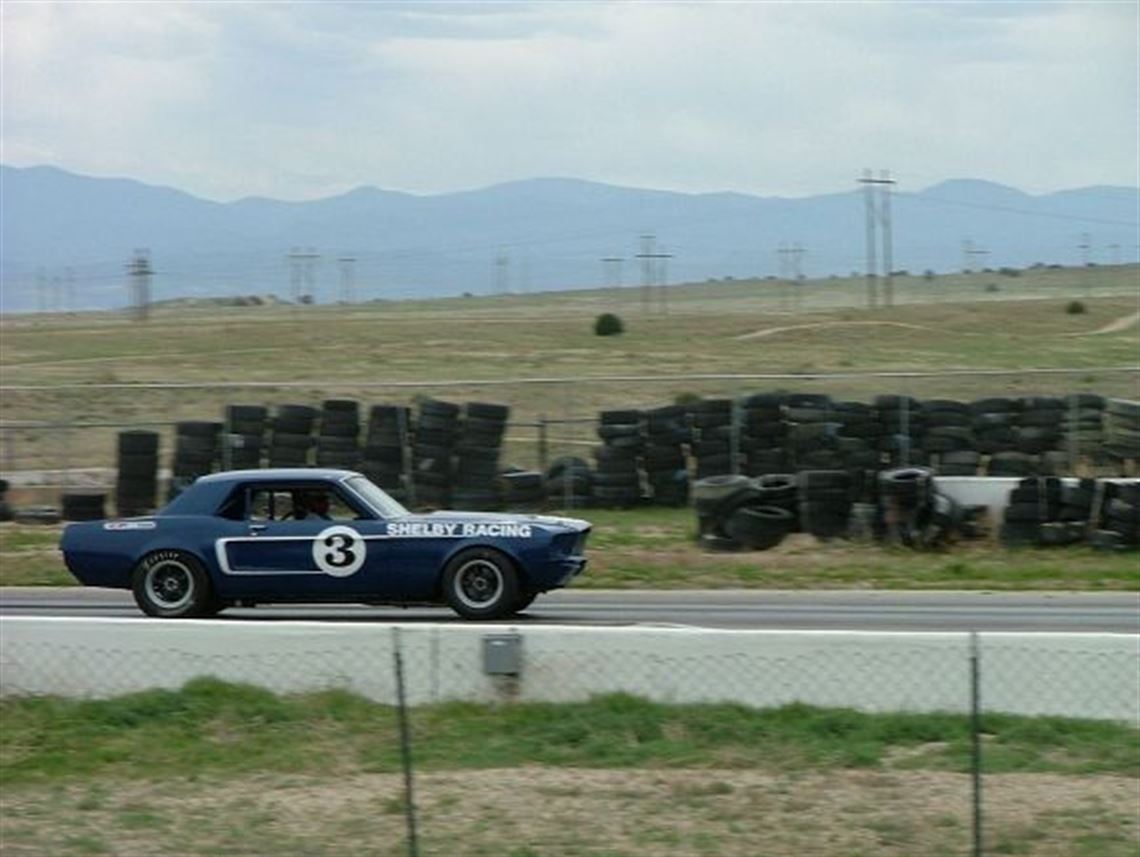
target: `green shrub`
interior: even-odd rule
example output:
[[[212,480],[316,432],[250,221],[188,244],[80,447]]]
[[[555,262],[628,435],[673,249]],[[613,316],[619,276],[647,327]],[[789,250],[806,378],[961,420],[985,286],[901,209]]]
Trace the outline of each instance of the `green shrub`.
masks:
[[[602,336],[618,335],[624,332],[624,325],[620,317],[612,313],[603,313],[597,317],[594,327],[595,335]]]
[[[1076,300],[1072,300],[1067,305],[1065,310],[1067,314],[1082,314],[1086,312],[1086,306],[1082,301]]]

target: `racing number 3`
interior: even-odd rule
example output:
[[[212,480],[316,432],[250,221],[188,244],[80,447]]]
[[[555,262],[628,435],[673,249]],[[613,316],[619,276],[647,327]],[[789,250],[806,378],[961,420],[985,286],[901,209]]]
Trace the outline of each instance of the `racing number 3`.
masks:
[[[313,544],[313,559],[319,569],[330,576],[339,577],[347,577],[358,571],[363,564],[366,553],[365,543],[359,533],[347,526],[337,525],[325,529],[317,535]]]

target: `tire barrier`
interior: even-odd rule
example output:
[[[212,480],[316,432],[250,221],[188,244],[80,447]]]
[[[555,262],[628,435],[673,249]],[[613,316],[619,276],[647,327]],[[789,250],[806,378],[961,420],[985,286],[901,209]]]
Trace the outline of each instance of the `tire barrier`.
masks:
[[[73,493],[62,493],[61,498],[61,518],[66,521],[83,521],[100,520],[105,518],[106,494],[97,492],[77,492]]]
[[[117,439],[117,474],[115,490],[115,508],[119,517],[130,517],[148,514],[157,508],[158,489],[159,437],[158,432],[133,430],[119,433]]]
[[[911,467],[884,471],[878,475],[878,502],[857,502],[853,499],[860,491],[850,472],[842,470],[813,470],[790,474],[768,474],[757,478],[738,475],[708,477],[694,483],[693,493],[700,545],[713,550],[763,550],[776,546],[791,532],[806,532],[822,540],[853,539],[885,541],[918,549],[934,549],[958,538],[980,538],[987,532],[983,522],[986,506],[963,506],[936,490],[931,470]]]
[[[268,421],[268,409],[258,405],[228,405],[225,410],[225,426],[222,441],[221,466],[225,469],[255,469],[261,467],[265,450],[265,438]]]
[[[167,496],[172,499],[199,476],[214,472],[220,463],[220,449],[223,426],[222,422],[196,421],[184,421],[176,424],[175,448],[172,464],[172,475]]]
[[[873,536],[882,537],[880,490],[894,488],[880,479],[882,472],[918,467],[945,476],[1007,476],[1021,479],[1070,475],[1093,466],[1116,476],[1134,472],[1140,453],[1140,403],[1083,393],[1061,396],[987,397],[969,401],[884,394],[865,402],[834,399],[827,394],[773,391],[732,398],[712,398],[646,409],[611,409],[598,414],[598,446],[589,454],[556,461],[521,478],[501,461],[502,442],[511,416],[507,405],[482,402],[459,404],[425,398],[412,407],[390,404],[372,405],[362,426],[362,406],[353,399],[328,399],[319,408],[304,404],[279,404],[273,413],[259,405],[228,405],[222,422],[179,422],[174,445],[170,497],[199,475],[224,467],[306,467],[315,465],[359,469],[396,498],[417,508],[581,507],[680,506],[692,501],[693,481],[731,473],[753,478],[830,471],[847,473],[847,482],[830,490],[795,486],[792,502],[765,503],[791,511],[798,527],[804,518],[823,539],[837,536],[842,512]],[[121,514],[144,514],[154,509],[157,492],[157,434],[121,443],[115,498]],[[919,534],[917,521],[892,534],[900,543],[931,541]],[[758,528],[757,515],[740,516],[736,532]],[[710,538],[731,539],[723,525]]]
[[[471,401],[465,405],[456,448],[454,488],[451,506],[463,510],[494,510],[502,507],[504,491],[497,482],[499,471],[499,458],[509,416],[509,408],[504,405]],[[537,481],[541,488],[541,476]]]
[[[403,502],[408,500],[407,485],[404,479],[410,446],[412,414],[408,406],[380,404],[370,407],[360,468],[365,475],[397,500]]]
[[[309,465],[309,457],[313,444],[313,433],[319,411],[310,406],[301,404],[283,404],[278,407],[270,423],[271,435],[267,455],[267,466],[272,467],[304,467]]]
[[[5,479],[0,479],[0,522],[8,522],[13,520],[15,516],[15,511],[9,503],[7,499],[7,492],[9,488],[9,482]]]
[[[1025,478],[1011,491],[1000,529],[1000,539],[1003,545],[1011,547],[1032,546],[1058,546],[1085,543],[1104,550],[1126,550],[1140,548],[1140,479],[1123,480],[1095,479],[1064,480],[1050,476]]]

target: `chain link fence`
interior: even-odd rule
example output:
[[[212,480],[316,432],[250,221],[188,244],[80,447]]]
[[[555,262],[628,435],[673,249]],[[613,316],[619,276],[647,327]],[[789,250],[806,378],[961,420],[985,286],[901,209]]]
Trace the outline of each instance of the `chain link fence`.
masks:
[[[404,769],[404,800],[408,854],[434,854],[432,820],[416,819],[416,713],[421,706],[456,700],[505,706],[528,702],[571,703],[619,692],[665,704],[734,703],[757,711],[798,703],[820,708],[881,712],[963,714],[961,742],[971,748],[969,781],[954,795],[943,782],[931,799],[968,805],[973,855],[992,853],[986,831],[987,801],[1008,802],[1001,782],[987,779],[987,741],[995,738],[985,718],[992,714],[1046,715],[1112,721],[1140,728],[1140,637],[1102,634],[767,632],[678,629],[516,627],[330,625],[318,623],[84,621],[7,618],[2,621],[4,645],[0,653],[0,695],[105,698],[155,688],[177,689],[192,679],[205,676],[262,687],[283,695],[339,688],[396,708]]]
[[[476,437],[480,480],[468,484],[483,506],[496,477],[511,471],[534,471],[549,479],[552,463],[569,458],[588,468],[610,442],[600,430],[609,416],[634,413],[639,444],[657,447],[657,458],[642,461],[638,499],[653,498],[653,467],[668,466],[686,481],[713,473],[777,472],[823,466],[844,467],[855,451],[861,468],[920,465],[956,475],[1027,475],[1136,476],[1140,440],[1140,366],[1112,366],[1033,371],[977,371],[639,376],[595,378],[516,378],[488,381],[315,384],[308,383],[7,385],[0,389],[0,468],[13,489],[26,489],[36,502],[58,505],[60,492],[105,492],[111,509],[121,466],[123,432],[154,433],[159,504],[171,493],[171,480],[229,467],[273,464],[274,421],[289,408],[314,412],[303,464],[342,463],[366,470],[370,448],[370,416],[378,408],[398,409],[408,414],[399,482],[382,485],[410,488],[423,455],[411,448],[427,401],[469,409],[471,402],[501,404],[509,413],[498,434]],[[358,414],[354,436],[336,438],[344,456],[322,455],[324,409],[332,403],[352,404]],[[188,425],[211,427],[212,456],[187,469],[180,464]],[[265,414],[257,434],[235,431],[230,413],[254,410]],[[725,403],[724,425],[702,425],[696,414]],[[450,460],[445,469],[455,472],[462,449],[443,448]],[[755,460],[754,452],[784,452],[782,461]],[[462,446],[462,412],[451,435]],[[758,400],[780,398],[772,412]],[[655,421],[671,434],[653,435]],[[664,445],[677,448],[666,459]]]

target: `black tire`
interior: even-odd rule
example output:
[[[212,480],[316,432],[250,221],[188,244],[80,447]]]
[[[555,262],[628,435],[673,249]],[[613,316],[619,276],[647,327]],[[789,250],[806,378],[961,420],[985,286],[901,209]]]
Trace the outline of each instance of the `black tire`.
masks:
[[[444,598],[450,607],[463,618],[475,620],[491,620],[508,616],[518,610],[519,596],[518,574],[511,561],[500,552],[489,548],[472,548],[460,552],[446,564],[442,580]]]
[[[218,608],[207,573],[199,561],[189,553],[173,550],[160,550],[147,555],[137,565],[132,576],[132,589],[137,605],[146,615],[161,618],[183,618],[212,615]]]
[[[118,451],[121,456],[144,456],[153,457],[157,456],[159,444],[159,436],[157,432],[138,430],[129,430],[118,433]]]
[[[724,524],[724,529],[730,538],[755,550],[764,550],[775,546],[789,533],[795,524],[795,515],[789,510],[773,506],[741,506],[733,511]]]

